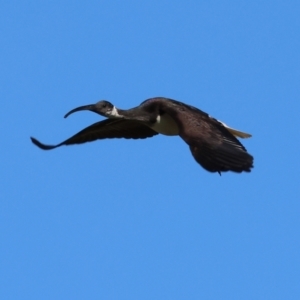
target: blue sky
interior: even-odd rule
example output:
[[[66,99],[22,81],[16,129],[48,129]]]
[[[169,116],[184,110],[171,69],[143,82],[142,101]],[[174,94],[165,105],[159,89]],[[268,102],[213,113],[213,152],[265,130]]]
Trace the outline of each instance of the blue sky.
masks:
[[[153,1],[3,1],[0,5],[1,50],[0,61],[1,122],[0,241],[0,299],[300,299],[300,293],[300,210],[299,161],[300,5],[297,1]],[[37,149],[28,138],[32,136],[54,145],[101,118],[90,112],[81,112],[64,119],[63,115],[72,108],[106,99],[121,108],[130,108],[153,96],[165,96],[196,106],[231,126],[253,134],[252,138],[242,142],[255,159],[253,171],[249,174],[224,173],[220,176],[206,172],[194,161],[186,144],[178,137],[159,136],[142,141],[119,140],[105,140],[78,146],[63,147],[47,152]]]

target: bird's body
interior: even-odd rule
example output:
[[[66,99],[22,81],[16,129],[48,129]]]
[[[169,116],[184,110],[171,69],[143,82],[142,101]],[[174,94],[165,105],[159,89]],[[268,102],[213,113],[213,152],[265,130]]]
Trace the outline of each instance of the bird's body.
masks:
[[[64,145],[78,144],[105,138],[124,138],[141,139],[151,137],[160,133],[169,136],[179,135],[189,146],[195,160],[207,170],[213,172],[222,172],[229,171],[240,172],[244,171],[249,172],[253,165],[253,158],[236,138],[235,136],[243,138],[250,137],[251,135],[234,129],[219,121],[211,117],[206,113],[192,106],[174,100],[161,97],[149,99],[143,102],[137,107],[131,109],[125,110],[118,109],[108,101],[100,101],[94,105],[90,105],[79,107],[70,111],[65,117],[77,111],[86,110],[90,110],[108,118],[108,119],[98,122],[86,128],[60,144],[53,146],[44,145],[35,139],[31,138],[33,143],[44,150],[49,150]]]

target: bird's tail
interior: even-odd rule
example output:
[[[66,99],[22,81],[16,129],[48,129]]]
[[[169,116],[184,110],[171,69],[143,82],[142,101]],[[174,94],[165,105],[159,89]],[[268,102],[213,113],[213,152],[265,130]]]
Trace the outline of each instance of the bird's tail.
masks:
[[[226,124],[218,120],[219,124],[220,123],[233,135],[240,138],[248,138],[252,137],[252,135],[238,130],[230,127]]]

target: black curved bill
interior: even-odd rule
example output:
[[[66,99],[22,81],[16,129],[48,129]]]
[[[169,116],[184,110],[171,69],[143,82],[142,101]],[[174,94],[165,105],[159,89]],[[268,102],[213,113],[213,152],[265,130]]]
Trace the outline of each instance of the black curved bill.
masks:
[[[78,107],[73,109],[66,114],[65,114],[64,118],[66,118],[73,113],[80,111],[86,110],[93,111],[94,111],[95,105],[93,104],[89,105],[87,105]]]

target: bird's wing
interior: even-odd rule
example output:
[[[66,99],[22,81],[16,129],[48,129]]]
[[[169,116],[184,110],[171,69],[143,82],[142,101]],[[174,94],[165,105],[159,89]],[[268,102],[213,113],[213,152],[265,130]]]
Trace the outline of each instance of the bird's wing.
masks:
[[[192,106],[170,99],[160,99],[160,109],[169,114],[177,124],[179,129],[179,135],[189,146],[193,156],[200,165],[207,170],[213,172],[223,172],[227,171],[242,172],[244,171],[249,172],[253,166],[253,158],[247,151],[242,144],[238,141],[234,135],[246,137],[249,135],[230,128],[226,125],[209,116],[208,114]],[[153,99],[143,104],[146,105],[159,100]]]
[[[159,134],[150,128],[143,124],[138,122],[125,120],[121,119],[107,119],[96,123],[84,129],[68,139],[56,145],[47,145],[43,144],[36,139],[31,137],[32,142],[41,149],[46,150],[50,150],[58,147],[64,145],[68,145],[79,144],[94,141],[98,139],[115,138],[138,139],[142,139],[150,137]]]
[[[229,130],[213,118],[206,118],[200,122],[199,121],[197,128],[198,134],[194,134],[186,141],[189,145],[193,156],[198,163],[207,170],[213,172],[218,172],[233,171],[239,173],[245,171],[250,172],[253,165],[253,157],[249,154],[245,148],[234,136]]]

